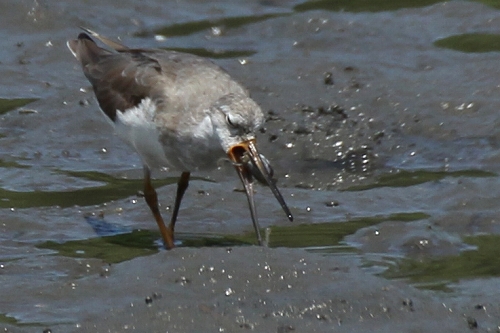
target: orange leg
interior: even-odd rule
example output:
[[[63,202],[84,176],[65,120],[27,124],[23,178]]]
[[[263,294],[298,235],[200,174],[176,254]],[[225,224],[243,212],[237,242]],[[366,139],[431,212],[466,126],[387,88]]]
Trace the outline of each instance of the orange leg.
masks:
[[[177,186],[177,190],[174,208],[171,218],[170,225],[169,224],[170,231],[171,229],[173,234],[175,226],[175,225],[178,213],[183,196],[187,188],[188,188],[190,176],[190,172],[182,172],[181,176],[178,181]]]
[[[174,232],[172,222],[169,228],[166,227],[160,212],[158,205],[158,201],[157,194],[154,188],[151,183],[150,172],[149,168],[146,166],[144,166],[144,196],[147,203],[158,225],[164,244],[167,249],[172,249],[174,246]]]

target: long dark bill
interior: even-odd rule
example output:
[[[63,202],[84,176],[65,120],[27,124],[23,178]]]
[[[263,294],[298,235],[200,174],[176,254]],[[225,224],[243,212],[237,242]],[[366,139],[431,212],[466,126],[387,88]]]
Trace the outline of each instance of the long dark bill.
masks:
[[[249,168],[249,163],[262,175],[290,221],[293,221],[293,217],[290,211],[270,174],[269,173],[260,156],[255,145],[255,139],[251,139],[229,148],[228,155],[233,163],[244,186],[250,208],[251,216],[254,227],[259,244],[262,245],[262,239],[260,233],[260,229],[257,217],[253,193],[253,181],[252,172]]]

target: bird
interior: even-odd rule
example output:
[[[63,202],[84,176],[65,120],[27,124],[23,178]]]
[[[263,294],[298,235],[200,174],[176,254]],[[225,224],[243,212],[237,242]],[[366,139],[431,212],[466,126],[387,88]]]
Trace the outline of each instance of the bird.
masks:
[[[263,125],[264,115],[258,104],[251,98],[248,90],[230,76],[228,72],[210,60],[192,54],[167,50],[130,48],[82,26],[83,31],[74,39],[66,41],[68,48],[81,65],[85,76],[91,84],[100,109],[112,125],[117,136],[129,144],[139,155],[143,164],[144,180],[144,198],[159,228],[164,245],[168,250],[175,247],[174,230],[182,199],[189,184],[191,172],[216,168],[221,159],[229,159],[236,170],[244,187],[258,244],[263,246],[254,198],[254,179],[268,186],[281,206],[289,221],[293,221],[293,216],[277,186],[269,160],[257,151],[255,132]],[[160,212],[157,193],[151,182],[151,171],[159,168],[180,171],[173,211],[167,227]],[[99,47],[93,38],[101,42],[107,48]]]

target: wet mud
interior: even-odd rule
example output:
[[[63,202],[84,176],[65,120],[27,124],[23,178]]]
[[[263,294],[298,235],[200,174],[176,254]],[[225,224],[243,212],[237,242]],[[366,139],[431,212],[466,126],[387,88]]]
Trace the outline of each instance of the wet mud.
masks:
[[[268,332],[386,332],[463,331],[496,332],[500,326],[498,254],[499,150],[499,57],[500,13],[495,3],[468,1],[371,1],[269,1],[142,1],[73,1],[7,0],[0,3],[0,72],[2,76],[0,104],[0,327],[6,332],[222,332],[245,331]],[[257,136],[259,149],[271,162],[281,190],[296,219],[290,224],[267,187],[256,186],[257,210],[269,248],[257,247],[244,193],[232,166],[224,162],[214,172],[194,173],[177,222],[178,249],[163,251],[155,224],[140,193],[142,172],[139,157],[114,135],[99,111],[91,90],[64,43],[79,34],[78,26],[85,26],[132,46],[181,50],[214,59],[249,89],[266,114],[266,122]],[[158,171],[154,174],[164,215],[169,216],[178,172]]]

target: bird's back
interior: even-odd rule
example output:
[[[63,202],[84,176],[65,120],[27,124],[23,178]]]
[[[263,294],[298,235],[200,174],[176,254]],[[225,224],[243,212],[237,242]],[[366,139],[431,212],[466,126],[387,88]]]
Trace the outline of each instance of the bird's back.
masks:
[[[181,116],[188,109],[191,114],[196,115],[209,107],[220,98],[228,94],[237,94],[248,95],[248,92],[222,69],[209,60],[194,55],[172,51],[156,50],[128,49],[124,46],[116,52],[111,52],[97,46],[86,34],[82,33],[77,40],[70,41],[68,45],[82,65],[84,73],[93,86],[97,99],[102,110],[111,120],[115,120],[117,111],[124,111],[138,105],[145,98],[149,98],[157,102],[159,113],[163,110],[168,110],[168,114],[173,117]]]
[[[216,147],[210,122],[206,115],[211,106],[223,97],[232,94],[248,96],[247,90],[230,77],[228,73],[209,60],[194,55],[172,51],[132,49],[99,36],[93,35],[116,50],[113,52],[100,48],[87,34],[81,33],[77,39],[68,42],[68,46],[77,59],[81,62],[84,73],[92,85],[100,108],[115,125],[118,135],[131,144],[138,152],[146,163],[153,167],[171,167],[186,170],[215,167],[217,157],[223,157],[225,153]],[[199,161],[207,161],[206,165]]]

